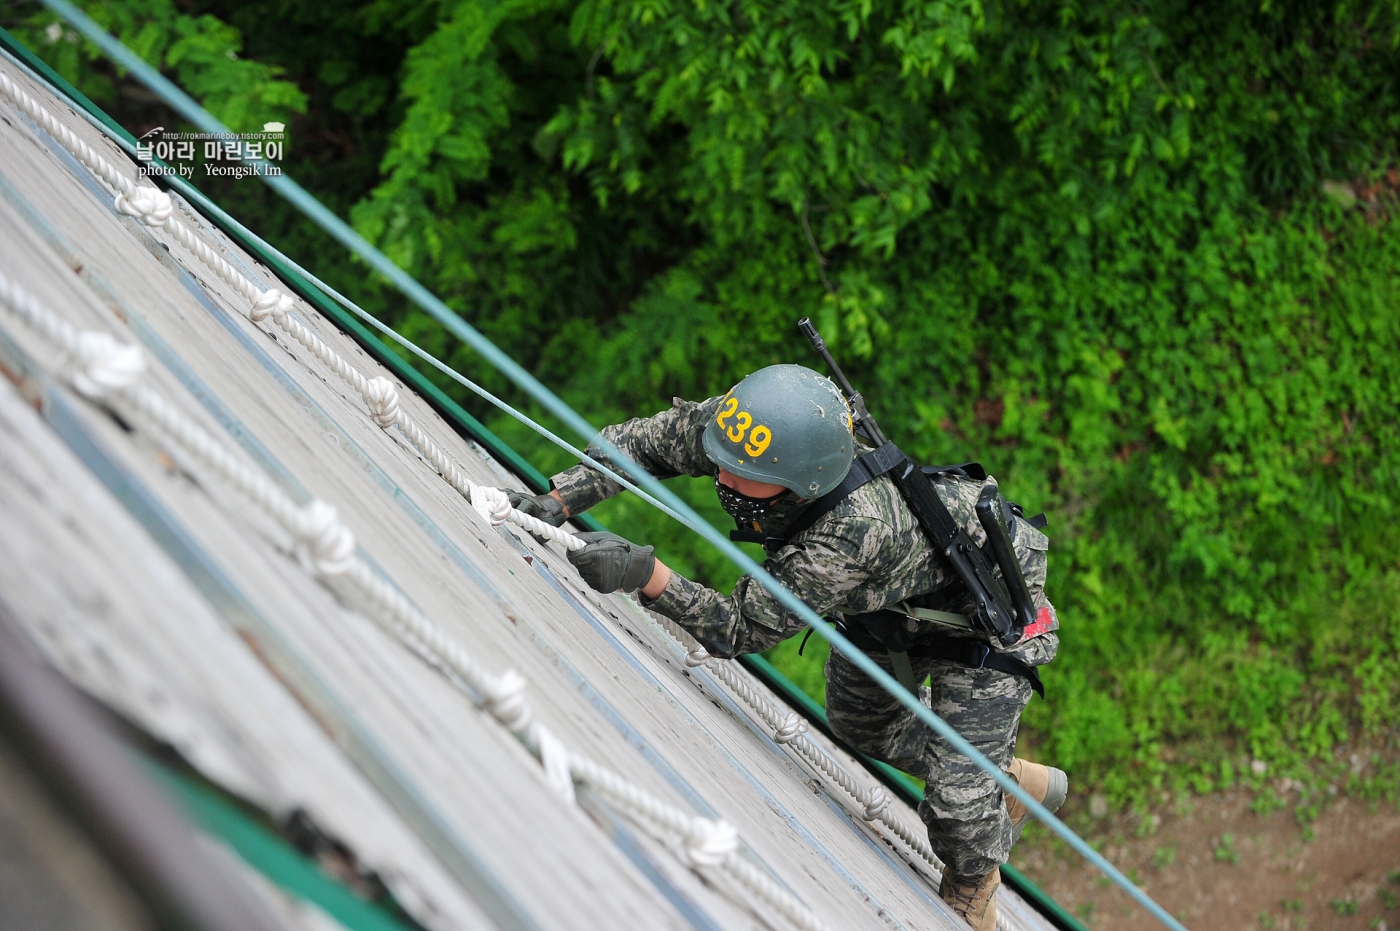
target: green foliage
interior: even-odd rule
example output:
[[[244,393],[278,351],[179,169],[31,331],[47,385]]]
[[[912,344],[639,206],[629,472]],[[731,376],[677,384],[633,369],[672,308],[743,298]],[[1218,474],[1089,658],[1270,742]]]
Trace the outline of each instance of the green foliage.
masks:
[[[1001,1],[743,0],[374,0],[329,11],[307,3],[197,3],[181,14],[166,0],[107,0],[92,11],[226,112],[296,95],[267,89],[289,75],[309,103],[294,125],[310,185],[352,216],[356,226],[597,423],[658,411],[672,396],[705,397],[772,361],[810,361],[793,321],[812,314],[889,433],[925,461],[981,460],[1024,505],[1051,513],[1051,593],[1063,620],[1061,656],[1044,672],[1049,696],[1025,714],[1037,754],[1121,800],[1164,786],[1205,790],[1234,779],[1241,754],[1283,766],[1329,755],[1342,740],[1382,738],[1400,724],[1400,526],[1396,515],[1400,236],[1396,223],[1400,2]],[[420,315],[406,312],[245,185],[224,198],[327,259],[329,275],[474,378],[509,395],[509,387]],[[735,571],[681,530],[625,496],[598,509],[613,529],[653,543],[677,570],[727,587]],[[801,659],[785,644],[774,660],[817,695],[824,652],[813,639]],[[570,460],[466,398],[503,435],[552,470]],[[40,16],[28,39],[67,70],[87,73],[81,46],[46,41]],[[724,525],[707,484],[678,480],[678,492]]]
[[[281,68],[241,57],[242,37],[239,31],[212,15],[194,16],[180,13],[173,0],[113,0],[85,5],[85,12],[150,64],[169,73],[178,84],[233,130],[259,130],[264,122],[275,119],[288,121],[293,113],[305,112],[306,96],[295,84],[280,78]],[[52,13],[36,13],[14,32],[95,101],[108,104],[117,97],[116,84],[106,67],[92,67],[95,61],[106,62],[97,46],[80,38]]]
[[[1239,855],[1234,845],[1233,835],[1225,832],[1221,837],[1219,843],[1213,852],[1215,860],[1233,865],[1238,864],[1239,860]]]
[[[1152,864],[1154,868],[1159,870],[1171,865],[1175,862],[1176,852],[1176,847],[1172,845],[1170,846],[1161,846],[1154,848],[1152,860]]]
[[[826,683],[824,673],[825,665],[830,653],[830,646],[824,639],[814,634],[809,637],[805,635],[792,638],[767,651],[764,655],[778,667],[795,675],[794,683],[818,701],[824,704]]]

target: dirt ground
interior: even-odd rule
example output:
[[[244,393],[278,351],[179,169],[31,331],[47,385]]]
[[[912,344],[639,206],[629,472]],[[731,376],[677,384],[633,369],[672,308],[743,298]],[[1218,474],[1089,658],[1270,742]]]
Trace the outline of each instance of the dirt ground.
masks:
[[[1400,931],[1400,813],[1393,804],[1375,805],[1345,797],[1335,798],[1311,826],[1311,839],[1289,808],[1262,815],[1252,812],[1248,792],[1232,791],[1165,805],[1145,827],[1156,831],[1145,837],[1141,817],[1107,815],[1098,819],[1070,815],[1072,825],[1083,828],[1109,860],[1194,931]],[[1101,874],[1044,833],[1028,834],[1013,852],[1012,862],[1094,931],[1146,931],[1163,927]]]

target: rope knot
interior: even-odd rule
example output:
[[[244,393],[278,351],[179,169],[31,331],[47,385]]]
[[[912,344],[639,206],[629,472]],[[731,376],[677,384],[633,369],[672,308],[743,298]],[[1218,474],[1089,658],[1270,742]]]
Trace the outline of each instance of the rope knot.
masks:
[[[508,495],[500,489],[488,486],[473,486],[471,494],[471,502],[474,509],[493,526],[498,526],[507,520],[512,510]]]
[[[808,731],[808,722],[803,718],[794,712],[789,712],[775,733],[774,740],[779,744],[787,744]]]
[[[686,653],[684,660],[686,666],[692,668],[702,666],[713,657],[702,646],[695,649]]]
[[[153,227],[162,227],[173,213],[173,203],[170,197],[165,191],[152,187],[136,187],[130,197],[121,192],[116,195],[114,205],[117,212],[124,215],[138,218],[147,225]]]
[[[64,355],[63,364],[74,387],[83,395],[92,399],[99,399],[110,391],[123,389],[135,383],[147,366],[144,354],[138,346],[119,342],[109,334],[99,331],[82,331]]]
[[[876,785],[871,787],[862,815],[863,819],[869,822],[874,822],[890,805],[891,799],[882,786]]]
[[[739,841],[737,830],[726,821],[701,818],[694,818],[691,823],[685,845],[685,854],[691,865],[698,867],[717,866],[721,864],[738,849]]]
[[[294,531],[296,555],[306,570],[324,575],[339,575],[351,569],[355,555],[356,545],[352,532],[339,520],[335,507],[317,498],[299,511]]]
[[[535,743],[539,751],[540,760],[545,772],[546,782],[561,798],[571,803],[575,801],[576,797],[570,760],[570,753],[561,740],[541,725],[535,724],[532,728]]]
[[[512,669],[508,669],[498,677],[488,679],[481,687],[487,709],[503,724],[516,733],[523,733],[529,723],[531,712],[526,696],[527,682],[519,673]]]
[[[380,375],[368,381],[364,396],[374,422],[383,429],[387,429],[394,425],[398,417],[399,409],[399,397],[396,387],[387,379]]]
[[[249,311],[249,317],[255,323],[260,322],[271,315],[278,323],[294,309],[294,302],[290,296],[275,288],[269,288],[262,293]]]

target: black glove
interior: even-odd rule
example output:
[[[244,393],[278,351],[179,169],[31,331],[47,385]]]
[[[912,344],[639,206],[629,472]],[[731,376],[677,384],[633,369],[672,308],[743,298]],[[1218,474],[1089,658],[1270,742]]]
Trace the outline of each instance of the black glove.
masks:
[[[507,490],[508,499],[512,507],[555,527],[560,527],[568,520],[563,504],[548,493],[533,496],[521,491]],[[547,545],[549,539],[540,535],[533,535],[541,545]]]
[[[612,533],[595,532],[577,534],[587,544],[584,548],[567,552],[568,559],[578,570],[585,582],[595,590],[605,594],[619,590],[631,592],[645,585],[650,580],[656,561],[652,546],[640,546]]]

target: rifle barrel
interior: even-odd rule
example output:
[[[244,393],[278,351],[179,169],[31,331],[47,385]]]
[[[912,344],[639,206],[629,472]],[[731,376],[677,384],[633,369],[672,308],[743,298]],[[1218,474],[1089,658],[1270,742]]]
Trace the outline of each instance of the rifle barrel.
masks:
[[[807,316],[798,321],[799,328],[809,341],[813,348],[823,360],[830,371],[849,399],[857,394],[832,356],[819,332]]]
[[[808,317],[803,317],[798,322],[799,330],[806,336],[813,348],[821,357],[843,391],[853,410],[855,423],[860,428],[861,432],[877,445],[884,445],[886,439],[866,407],[863,397],[850,383],[828,349],[818,330]]]

